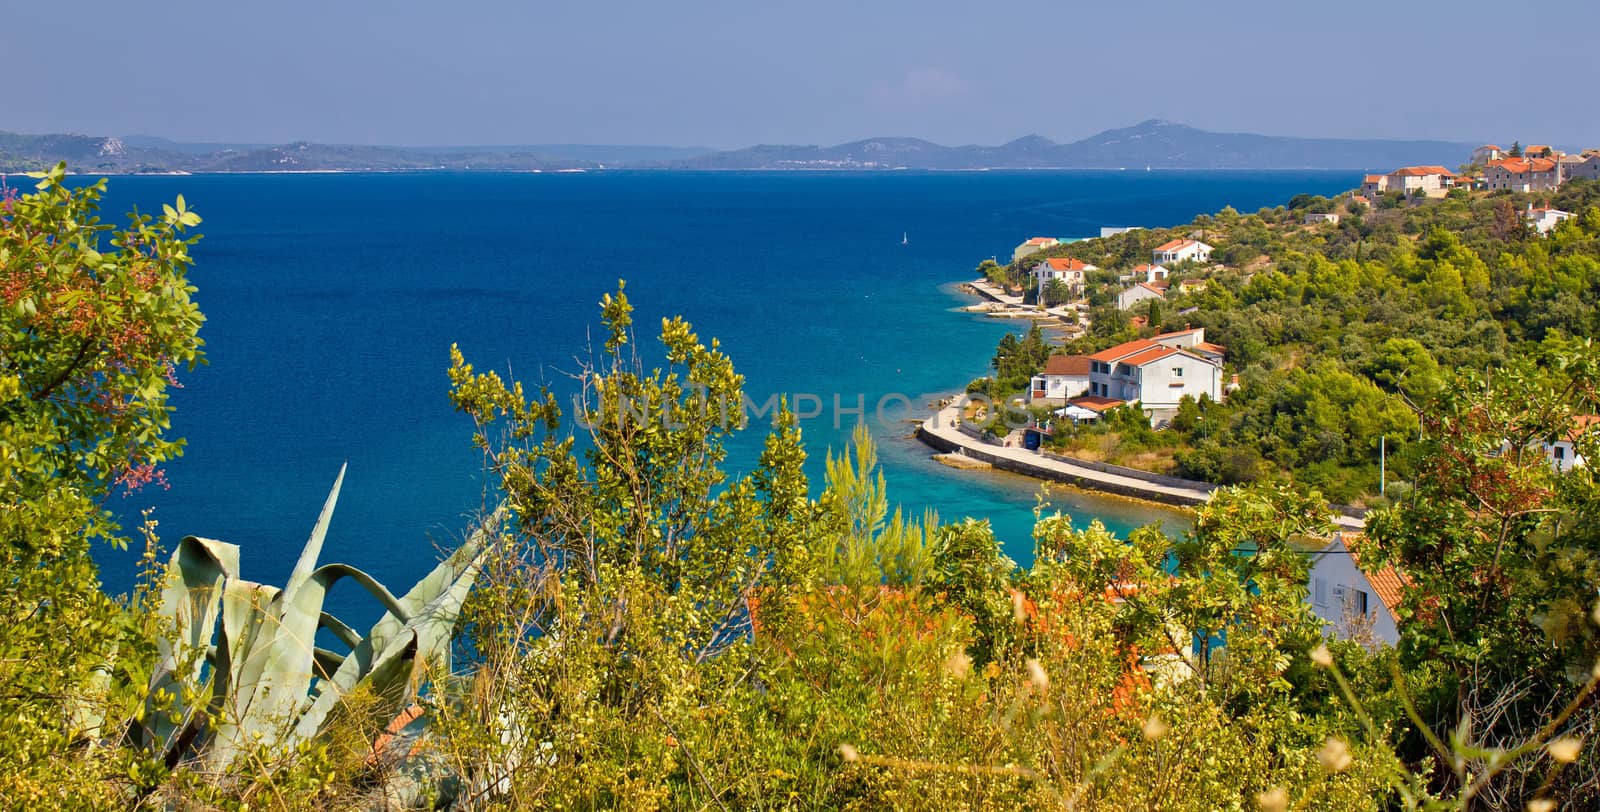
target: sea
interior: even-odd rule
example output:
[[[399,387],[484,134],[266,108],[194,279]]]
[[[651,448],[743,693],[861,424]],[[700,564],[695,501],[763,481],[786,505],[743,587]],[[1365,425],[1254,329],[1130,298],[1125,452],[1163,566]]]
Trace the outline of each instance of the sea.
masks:
[[[285,580],[341,464],[349,467],[322,559],[363,567],[397,593],[407,589],[462,537],[475,513],[492,500],[470,422],[448,402],[448,353],[454,343],[477,368],[564,392],[602,340],[598,301],[625,279],[641,348],[651,354],[662,317],[680,314],[730,355],[756,404],[780,394],[818,414],[802,421],[813,491],[821,489],[824,454],[840,451],[863,416],[878,442],[890,501],[917,515],[931,507],[943,521],[986,518],[1013,559],[1028,564],[1035,511],[1068,513],[1082,525],[1097,519],[1119,533],[1153,521],[1176,534],[1190,523],[1183,512],[995,473],[953,470],[932,460],[905,420],[984,373],[999,338],[1028,324],[969,315],[957,287],[984,258],[1008,261],[1012,247],[1030,236],[1095,237],[1103,226],[1169,226],[1230,205],[1244,212],[1281,204],[1297,193],[1331,194],[1359,183],[1347,172],[724,172],[596,171],[579,173],[271,174],[113,177],[102,213],[111,220],[133,207],[152,213],[180,194],[204,218],[192,276],[204,314],[205,365],[180,377],[171,432],[188,440],[185,455],[165,468],[168,485],[112,497],[110,505],[131,526],[147,508],[167,545],[194,534],[241,544],[243,576],[273,584]],[[100,555],[104,583],[115,594],[132,585],[136,556],[107,550]],[[735,475],[752,467],[764,433],[759,421],[733,441],[727,466]],[[366,617],[370,601],[353,589],[332,597],[332,608]]]

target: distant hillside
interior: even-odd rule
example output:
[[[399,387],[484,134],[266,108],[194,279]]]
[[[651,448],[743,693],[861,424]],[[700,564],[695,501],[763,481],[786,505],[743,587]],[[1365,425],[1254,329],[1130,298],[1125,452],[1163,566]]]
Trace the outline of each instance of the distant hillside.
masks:
[[[436,150],[401,147],[317,144],[306,142],[278,145],[186,144],[148,136],[136,136],[129,139],[75,135],[22,135],[0,131],[0,172],[12,173],[33,171],[65,160],[73,171],[111,173],[340,171],[463,170],[551,170],[597,168],[598,161],[536,154],[528,148],[459,148]]]
[[[308,142],[274,145],[182,143],[152,136],[96,137],[77,135],[22,135],[0,132],[0,172],[32,171],[65,159],[75,171],[111,173],[169,172],[376,171],[423,170],[490,171],[620,168],[733,170],[740,169],[1121,169],[1327,169],[1386,171],[1409,164],[1455,165],[1466,160],[1473,145],[1440,141],[1318,139],[1210,132],[1161,120],[1152,120],[1064,145],[1034,134],[997,146],[945,146],[917,138],[874,138],[833,146],[760,145],[732,151],[712,151],[691,147],[549,145],[457,147],[403,147],[316,144]]]
[[[841,168],[860,169],[1032,169],[1053,168],[1088,169],[1142,168],[1185,169],[1366,169],[1387,171],[1398,166],[1421,163],[1453,165],[1467,159],[1473,145],[1441,141],[1410,141],[1318,139],[1210,132],[1161,120],[1149,120],[1128,128],[1111,130],[1065,145],[1034,134],[999,146],[943,146],[918,139],[900,138],[867,139],[831,147],[765,145],[667,163],[674,168],[723,169]]]

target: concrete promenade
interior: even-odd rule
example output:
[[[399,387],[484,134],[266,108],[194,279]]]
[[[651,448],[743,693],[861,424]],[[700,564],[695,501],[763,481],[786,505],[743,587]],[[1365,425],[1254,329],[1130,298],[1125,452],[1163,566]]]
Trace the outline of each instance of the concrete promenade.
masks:
[[[1086,463],[1080,464],[1046,456],[1023,447],[1006,447],[985,442],[959,430],[959,416],[962,400],[958,398],[922,423],[917,430],[918,439],[941,452],[956,452],[990,464],[995,468],[1045,480],[1065,483],[1089,489],[1179,506],[1194,506],[1208,501],[1213,486],[1199,482],[1183,485],[1184,480],[1165,478],[1169,482],[1160,482],[1099,470]],[[1341,529],[1360,531],[1364,525],[1364,520],[1335,512],[1335,522]]]

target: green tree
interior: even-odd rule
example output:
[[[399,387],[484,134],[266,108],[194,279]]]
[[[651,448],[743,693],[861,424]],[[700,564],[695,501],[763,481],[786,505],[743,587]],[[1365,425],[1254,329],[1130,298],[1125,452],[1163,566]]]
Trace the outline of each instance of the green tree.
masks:
[[[1400,653],[1424,724],[1438,731],[1453,730],[1459,750],[1425,746],[1401,755],[1434,762],[1449,791],[1483,799],[1486,808],[1519,808],[1543,786],[1579,809],[1600,804],[1600,759],[1589,746],[1570,770],[1532,757],[1526,746],[1563,734],[1594,740],[1597,715],[1593,702],[1582,702],[1600,680],[1600,606],[1595,598],[1600,592],[1600,490],[1587,470],[1565,473],[1554,470],[1546,449],[1555,440],[1576,436],[1580,451],[1595,460],[1596,436],[1574,417],[1594,413],[1600,404],[1600,357],[1589,342],[1558,345],[1544,365],[1522,358],[1486,376],[1468,373],[1448,387],[1422,415],[1423,440],[1418,448],[1414,487],[1397,505],[1368,517],[1368,536],[1354,547],[1370,567],[1391,563],[1410,583],[1400,613]]]
[[[744,427],[743,379],[714,341],[707,347],[682,319],[663,320],[659,334],[665,367],[649,367],[634,343],[631,306],[620,288],[600,303],[606,336],[599,365],[583,372],[571,426],[550,391],[528,398],[520,383],[505,384],[495,372],[479,373],[451,348],[451,401],[477,425],[475,438],[513,514],[514,532],[485,567],[482,587],[465,610],[469,644],[483,662],[478,677],[484,687],[458,734],[479,736],[469,768],[481,780],[514,784],[518,793],[553,792],[552,797],[639,804],[667,774],[636,777],[632,772],[674,752],[661,744],[695,709],[748,686],[753,674],[734,665],[742,658],[718,656],[748,646],[753,620],[781,623],[790,601],[815,582],[817,509],[808,496],[798,429],[785,409],[776,418],[757,467],[732,481],[721,470],[728,438]],[[642,750],[631,744],[642,726],[662,732]],[[576,763],[616,765],[613,771],[572,770]],[[525,765],[503,776],[493,770],[507,763]]]
[[[97,209],[106,181],[70,188],[64,163],[41,175],[34,192],[0,201],[0,432],[0,629],[0,717],[9,721],[0,742],[0,796],[40,806],[73,791],[51,756],[85,733],[83,706],[97,700],[102,677],[138,659],[143,645],[121,607],[101,592],[90,549],[96,541],[124,547],[128,541],[103,503],[112,491],[162,483],[159,465],[181,453],[182,441],[168,437],[171,409],[166,396],[178,369],[190,369],[201,360],[201,313],[191,297],[189,248],[198,239],[184,234],[201,220],[180,197],[158,217],[134,214],[120,231],[98,221]]]
[[[1054,307],[1072,300],[1074,292],[1072,287],[1062,280],[1058,279],[1052,279],[1045,285],[1042,304],[1046,307]]]

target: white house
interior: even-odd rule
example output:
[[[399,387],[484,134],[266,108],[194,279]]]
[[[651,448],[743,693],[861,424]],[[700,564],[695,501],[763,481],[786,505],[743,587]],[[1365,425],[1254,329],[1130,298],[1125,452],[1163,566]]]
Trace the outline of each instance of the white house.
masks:
[[[1479,166],[1485,166],[1491,161],[1498,160],[1504,156],[1502,150],[1498,145],[1488,144],[1479,147],[1472,152],[1470,163]]]
[[[1152,284],[1168,278],[1170,271],[1162,265],[1141,264],[1134,267],[1131,271],[1132,276],[1136,279],[1140,276],[1144,277],[1144,281]]]
[[[1072,356],[1054,355],[1048,359],[1042,371],[1032,378],[1030,389],[1030,401],[1057,404],[1063,404],[1066,400],[1080,396],[1088,391],[1090,380],[1090,359],[1086,356]]]
[[[1332,542],[1311,556],[1309,593],[1307,598],[1316,614],[1323,620],[1327,631],[1337,636],[1349,638],[1369,631],[1372,638],[1392,645],[1398,642],[1396,611],[1407,584],[1400,574],[1387,565],[1375,572],[1363,567],[1345,543],[1343,534],[1338,534]]]
[[[1033,274],[1036,280],[1039,298],[1042,302],[1045,289],[1051,281],[1060,281],[1072,288],[1075,293],[1081,292],[1084,286],[1086,272],[1099,269],[1097,267],[1074,258],[1049,258],[1033,267]]]
[[[1140,339],[1110,348],[1091,356],[1089,396],[1125,401],[1138,401],[1146,415],[1157,425],[1170,419],[1176,412],[1180,400],[1186,395],[1196,399],[1205,396],[1219,401],[1222,393],[1222,370],[1220,365],[1192,349],[1165,344],[1156,340]],[[1167,339],[1174,342],[1190,340],[1186,337]]]
[[[1117,305],[1120,310],[1128,310],[1143,302],[1153,299],[1164,299],[1165,293],[1164,288],[1145,282],[1140,282],[1118,293]]]
[[[1402,167],[1384,176],[1383,188],[1379,191],[1399,191],[1407,195],[1422,194],[1431,197],[1443,196],[1454,183],[1455,174],[1443,166],[1430,165]]]
[[[1027,256],[1031,255],[1045,249],[1060,244],[1056,238],[1044,237],[1033,237],[1019,245],[1013,250],[1012,262],[1016,262]]]
[[[1574,217],[1574,214],[1549,207],[1548,205],[1536,208],[1530,203],[1528,210],[1524,213],[1524,218],[1528,225],[1542,235],[1548,234],[1552,229],[1562,221]]]
[[[1556,161],[1545,158],[1508,158],[1489,162],[1484,173],[1487,189],[1492,190],[1507,189],[1520,192],[1528,192],[1552,190],[1560,186],[1561,180],[1560,166]]]
[[[1134,226],[1129,227],[1102,227],[1100,230],[1100,237],[1104,238],[1130,232],[1136,230],[1142,230],[1142,227]]]
[[[1333,213],[1307,213],[1304,218],[1304,223],[1308,225],[1315,225],[1323,223],[1337,224],[1340,220],[1340,215]]]
[[[1213,250],[1212,246],[1196,240],[1188,239],[1174,239],[1157,247],[1153,253],[1153,263],[1159,265],[1176,263],[1191,260],[1199,262],[1208,262]]]
[[[1164,346],[1188,350],[1221,365],[1225,357],[1225,347],[1205,341],[1205,329],[1201,327],[1159,334],[1150,339]]]
[[[1579,453],[1576,445],[1579,438],[1585,433],[1600,425],[1600,416],[1592,415],[1579,415],[1574,417],[1574,428],[1564,437],[1544,445],[1544,450],[1553,469],[1557,472],[1569,471],[1585,465],[1584,457]]]

